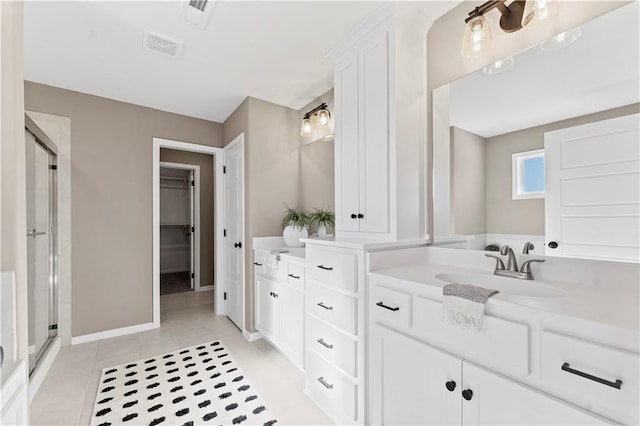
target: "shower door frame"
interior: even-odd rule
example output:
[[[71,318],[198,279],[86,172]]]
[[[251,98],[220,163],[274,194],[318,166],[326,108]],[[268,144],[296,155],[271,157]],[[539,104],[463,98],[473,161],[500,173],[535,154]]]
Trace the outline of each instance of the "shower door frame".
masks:
[[[47,352],[53,341],[59,334],[58,326],[59,320],[59,297],[58,274],[58,177],[57,172],[58,148],[50,139],[35,123],[26,113],[25,115],[25,130],[31,134],[34,138],[36,143],[40,145],[47,153],[49,157],[48,173],[49,177],[49,263],[48,267],[49,273],[49,324],[48,337],[41,350],[36,353],[33,366],[28,365],[29,377],[33,374],[38,366],[41,359]]]

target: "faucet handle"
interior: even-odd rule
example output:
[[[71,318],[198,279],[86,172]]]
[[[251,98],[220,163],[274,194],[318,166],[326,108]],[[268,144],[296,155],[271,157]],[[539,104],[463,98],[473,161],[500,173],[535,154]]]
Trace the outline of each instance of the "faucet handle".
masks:
[[[522,254],[529,254],[529,251],[535,249],[535,247],[533,243],[529,241],[527,241],[524,245]]]
[[[497,256],[489,254],[485,254],[486,257],[494,258],[496,261],[496,265],[495,270],[505,270],[505,266],[503,261],[502,260],[502,259]]]
[[[521,267],[521,272],[531,274],[531,271],[530,264],[534,262],[542,263],[545,262],[545,259],[532,259],[524,262]]]
[[[502,245],[504,246],[501,246],[499,251],[501,255],[507,255],[510,249],[510,246],[506,245]]]

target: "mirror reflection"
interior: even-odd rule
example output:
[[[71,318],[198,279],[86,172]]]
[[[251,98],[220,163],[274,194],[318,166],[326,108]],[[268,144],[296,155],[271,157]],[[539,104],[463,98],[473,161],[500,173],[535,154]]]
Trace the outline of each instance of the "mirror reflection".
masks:
[[[433,233],[435,245],[492,251],[505,244],[522,253],[528,241],[528,252],[534,254],[638,262],[640,258],[640,149],[639,116],[640,108],[638,20],[639,4],[635,1],[568,32],[433,91]]]

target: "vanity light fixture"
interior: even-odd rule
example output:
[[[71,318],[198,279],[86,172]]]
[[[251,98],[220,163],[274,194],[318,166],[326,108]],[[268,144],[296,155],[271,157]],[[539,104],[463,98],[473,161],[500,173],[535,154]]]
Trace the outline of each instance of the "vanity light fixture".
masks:
[[[549,19],[557,14],[558,0],[514,0],[508,6],[505,0],[493,0],[485,3],[475,8],[470,12],[465,20],[466,26],[461,51],[462,58],[470,58],[484,52],[491,46],[493,38],[490,27],[484,15],[494,9],[498,9],[501,15],[499,23],[501,29],[507,33],[515,32],[527,25],[532,25]]]
[[[567,46],[575,42],[581,35],[581,31],[580,26],[561,33],[545,41],[540,44],[540,48],[543,50],[553,50],[562,48]]]
[[[483,73],[489,75],[497,74],[506,71],[514,66],[514,60],[513,56],[509,56],[509,57],[499,60],[483,68]]]
[[[306,137],[311,136],[313,132],[313,124],[312,119],[315,115],[316,119],[314,121],[321,126],[329,126],[331,122],[331,115],[329,111],[326,103],[322,103],[317,107],[306,113],[303,118],[302,123],[300,135]]]

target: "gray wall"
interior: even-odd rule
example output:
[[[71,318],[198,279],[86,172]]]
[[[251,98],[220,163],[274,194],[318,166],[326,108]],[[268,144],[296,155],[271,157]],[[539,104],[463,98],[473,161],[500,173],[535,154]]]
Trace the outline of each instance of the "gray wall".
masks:
[[[325,208],[335,212],[335,188],[334,165],[334,141],[318,141],[300,147],[300,206],[310,213],[316,208]],[[328,105],[329,110],[333,115],[334,109],[334,91],[332,89],[297,111],[297,129],[301,124],[304,114],[324,102]],[[299,136],[301,142],[305,139]]]
[[[485,163],[485,148],[486,142],[485,138],[456,127],[451,127],[451,160],[453,173],[451,174],[452,186],[452,192],[451,196],[453,207],[453,234],[478,234],[486,232],[486,210]]]
[[[276,104],[248,97],[224,123],[223,128],[225,146],[239,134],[244,132],[245,142],[244,150],[245,202],[245,307],[245,326],[248,331],[255,331],[254,308],[253,256],[252,241],[254,237],[282,235],[281,220],[286,204],[293,207],[299,206],[299,175],[298,128],[296,111]]]
[[[152,322],[152,137],[158,137],[213,146],[222,146],[222,124],[216,123],[25,81],[25,105],[30,110],[71,117],[72,213],[72,335],[77,336],[112,329]]]
[[[162,148],[160,150],[160,160],[164,162],[169,162],[196,165],[200,167],[200,279],[200,286],[214,285],[215,281],[215,207],[215,177],[213,161],[213,155]]]
[[[640,112],[640,103],[552,123],[493,137],[487,139],[486,147],[487,229],[487,233],[544,235],[545,231],[544,217],[545,213],[544,199],[518,200],[512,200],[512,161],[511,157],[512,153],[544,148],[544,133],[559,129],[608,119]]]

